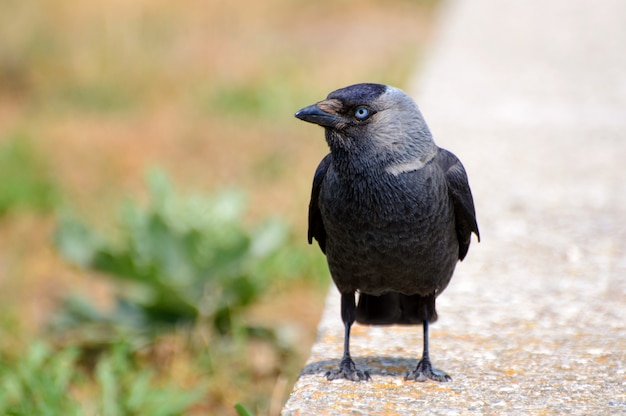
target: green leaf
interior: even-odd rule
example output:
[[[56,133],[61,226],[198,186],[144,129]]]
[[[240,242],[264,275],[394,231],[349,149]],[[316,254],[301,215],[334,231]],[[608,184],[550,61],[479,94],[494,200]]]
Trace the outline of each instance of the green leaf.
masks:
[[[59,215],[58,223],[53,238],[54,243],[62,255],[70,261],[82,267],[89,267],[98,250],[99,244],[99,238],[80,221],[66,212]]]
[[[234,407],[236,411],[238,416],[254,416],[254,415],[251,411],[241,404],[240,403],[236,403]]]

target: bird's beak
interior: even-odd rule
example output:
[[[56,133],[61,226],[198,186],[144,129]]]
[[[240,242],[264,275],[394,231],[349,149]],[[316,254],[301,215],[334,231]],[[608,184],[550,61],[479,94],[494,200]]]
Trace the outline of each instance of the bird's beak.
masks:
[[[334,100],[325,100],[306,107],[295,113],[296,118],[325,127],[332,128],[337,127],[342,120],[336,111],[338,103]]]

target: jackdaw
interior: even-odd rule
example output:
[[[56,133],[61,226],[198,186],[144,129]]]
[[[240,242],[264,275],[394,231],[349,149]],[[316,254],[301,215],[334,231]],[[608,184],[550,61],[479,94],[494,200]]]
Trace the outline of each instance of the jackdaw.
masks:
[[[331,92],[326,99],[297,111],[294,117],[323,126],[330,153],[323,158],[314,175],[309,211],[308,241],[316,240],[326,257],[332,278],[341,295],[341,314],[345,329],[343,358],[338,370],[325,373],[328,380],[342,378],[357,381],[370,379],[370,375],[356,367],[349,353],[350,328],[354,322],[372,325],[406,324],[423,325],[423,355],[415,370],[407,374],[406,379],[421,381],[427,380],[448,381],[452,378],[431,365],[428,346],[428,326],[437,319],[435,299],[448,285],[458,260],[463,260],[468,251],[472,231],[480,239],[472,196],[464,166],[454,154],[437,146],[417,106],[409,96],[397,88],[379,84],[365,83],[350,86]],[[355,292],[359,293],[358,306],[355,301]]]

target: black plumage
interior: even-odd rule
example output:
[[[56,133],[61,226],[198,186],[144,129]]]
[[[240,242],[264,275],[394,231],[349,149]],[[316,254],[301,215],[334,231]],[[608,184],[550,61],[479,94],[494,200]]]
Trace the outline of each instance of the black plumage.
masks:
[[[473,200],[465,171],[460,161],[451,152],[437,147],[416,104],[402,90],[379,84],[358,84],[331,92],[326,99],[296,112],[297,118],[323,126],[330,151],[323,159],[315,172],[309,208],[309,244],[315,239],[326,256],[332,277],[341,295],[341,313],[345,328],[344,354],[339,370],[327,373],[327,378],[368,379],[370,375],[357,369],[349,354],[350,329],[354,321],[375,325],[398,324],[422,324],[424,328],[424,353],[417,368],[406,377],[421,381],[429,378],[441,381],[450,380],[448,375],[433,368],[430,362],[428,347],[428,324],[438,319],[434,300],[448,285],[457,261],[465,259],[470,243],[471,232],[479,236]],[[359,295],[358,306],[355,301],[356,291]]]

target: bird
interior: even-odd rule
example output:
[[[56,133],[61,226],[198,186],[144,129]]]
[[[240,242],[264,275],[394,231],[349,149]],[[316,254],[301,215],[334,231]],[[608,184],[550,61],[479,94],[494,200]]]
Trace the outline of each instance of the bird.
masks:
[[[343,355],[338,369],[325,374],[326,380],[345,379],[356,381],[372,380],[369,372],[358,369],[350,355],[350,331],[355,321],[367,325],[423,325],[423,353],[415,369],[406,373],[406,380],[448,382],[452,377],[432,365],[429,352],[429,325],[437,320],[436,299],[448,285],[458,261],[463,260],[468,252],[472,232],[480,239],[473,198],[465,169],[459,159],[451,152],[437,146],[417,104],[401,89],[387,85],[372,83],[361,83],[334,90],[323,100],[295,112],[295,118],[322,126],[330,152],[320,162],[314,174],[308,213],[308,243],[316,240],[326,259],[331,276],[341,296],[341,316],[344,326]]]

